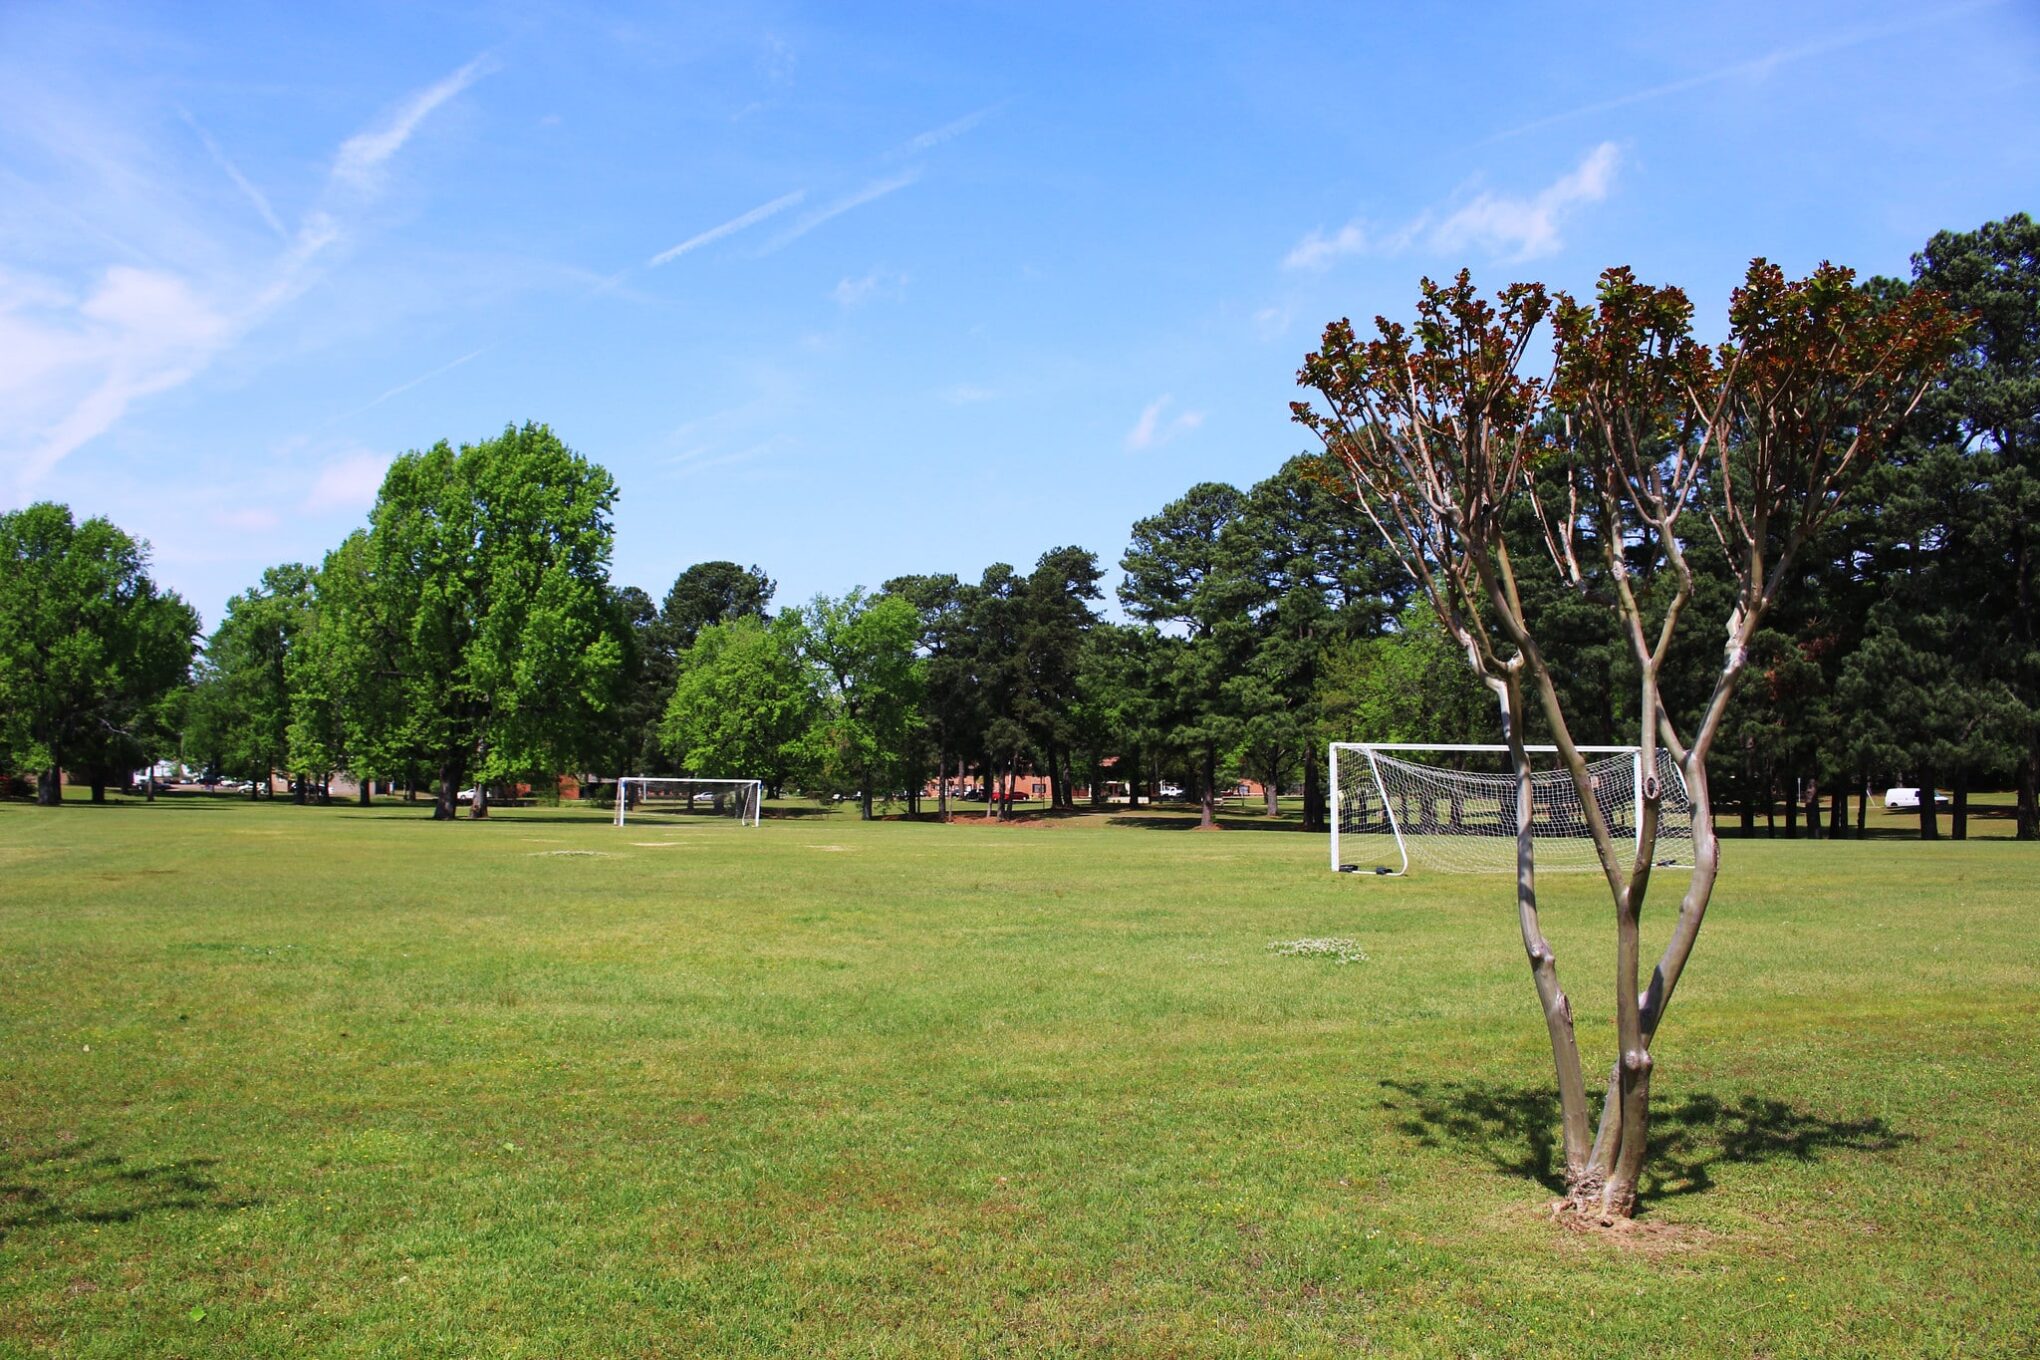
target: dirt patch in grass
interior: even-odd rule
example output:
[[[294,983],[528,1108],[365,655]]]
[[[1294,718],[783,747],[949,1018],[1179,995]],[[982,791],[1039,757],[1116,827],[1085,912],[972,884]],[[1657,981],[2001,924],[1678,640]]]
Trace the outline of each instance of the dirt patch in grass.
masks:
[[[1552,1223],[1569,1239],[1583,1243],[1603,1244],[1629,1254],[1653,1260],[1704,1250],[1720,1242],[1720,1235],[1697,1225],[1667,1221],[1652,1217],[1606,1220],[1597,1215],[1579,1213],[1566,1199],[1553,1200],[1544,1210]]]

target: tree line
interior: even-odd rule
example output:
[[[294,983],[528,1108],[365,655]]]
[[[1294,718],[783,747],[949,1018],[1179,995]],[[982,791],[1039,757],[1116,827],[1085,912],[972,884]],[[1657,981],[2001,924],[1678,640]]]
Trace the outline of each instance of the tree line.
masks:
[[[188,605],[149,581],[145,548],[113,526],[45,503],[0,517],[0,768],[31,772],[42,801],[55,801],[60,768],[100,788],[168,755],[266,787],[273,771],[289,772],[298,799],[319,798],[331,774],[431,793],[445,818],[467,785],[482,816],[492,789],[562,773],[757,776],[776,789],[855,797],[864,813],[932,785],[940,812],[957,786],[996,796],[1025,774],[1065,809],[1117,782],[1138,798],[1180,784],[1213,820],[1221,793],[1242,778],[1301,793],[1306,827],[1326,825],[1322,753],[1327,740],[1494,741],[1494,706],[1430,604],[1320,455],[1297,456],[1251,487],[1201,482],[1133,525],[1115,589],[1124,621],[1105,617],[1102,560],[1083,547],[1052,548],[1026,569],[995,563],[975,577],[911,575],[775,611],[775,584],[758,566],[705,562],[682,570],[662,598],[610,581],[615,482],[541,424],[456,448],[446,441],[394,461],[367,522],[315,565],[282,564],[232,600],[209,637]],[[2040,529],[2040,229],[2025,214],[1930,240],[1908,278],[1862,285],[1881,307],[1928,287],[1972,318],[1960,351],[1858,491],[1790,561],[1793,579],[1750,642],[1751,665],[1709,760],[1718,803],[1790,834],[1846,834],[1880,780],[1952,789],[1952,834],[1965,835],[1972,788],[2016,787],[2019,836],[2040,833],[2040,652],[2033,576]],[[1589,563],[1577,584],[1525,577],[1522,607],[1548,650],[1577,741],[1613,741],[1636,725],[1637,663],[1608,612],[1590,598],[1617,584]],[[1693,537],[1695,590],[1659,682],[1667,706],[1684,714],[1705,703],[1736,596],[1720,539]],[[1518,555],[1547,552],[1539,515],[1518,512],[1504,527]],[[1700,516],[1723,510],[1720,488],[1700,487]],[[1939,834],[1934,798],[1924,796],[1921,834]]]

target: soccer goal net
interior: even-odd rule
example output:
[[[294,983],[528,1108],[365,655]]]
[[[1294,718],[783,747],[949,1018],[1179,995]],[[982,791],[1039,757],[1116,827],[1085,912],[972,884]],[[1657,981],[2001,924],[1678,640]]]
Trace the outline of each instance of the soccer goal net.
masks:
[[[734,818],[738,823],[757,827],[761,820],[762,782],[758,780],[635,776],[619,779],[616,799],[615,824],[622,827],[628,818],[661,819],[679,816]]]
[[[1335,805],[1330,858],[1335,871],[1401,875],[1415,863],[1444,872],[1513,872],[1516,866],[1517,782],[1507,747],[1338,743],[1329,748]],[[1551,745],[1526,747],[1532,766],[1532,833],[1536,868],[1541,871],[1599,871],[1601,866],[1577,786]],[[1584,746],[1592,795],[1618,846],[1634,855],[1648,785],[1640,747]],[[1655,863],[1689,868],[1692,860],[1692,807],[1677,763],[1660,747],[1654,774],[1660,797]]]

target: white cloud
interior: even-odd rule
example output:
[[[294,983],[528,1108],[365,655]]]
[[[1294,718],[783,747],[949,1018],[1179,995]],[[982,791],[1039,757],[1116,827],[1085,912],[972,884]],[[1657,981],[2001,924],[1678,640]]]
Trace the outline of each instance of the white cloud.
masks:
[[[353,135],[340,146],[333,172],[335,179],[362,189],[375,188],[381,167],[404,146],[416,129],[434,110],[466,89],[489,70],[487,54],[478,56],[445,78],[409,97],[384,125]]]
[[[805,196],[805,190],[795,190],[700,233],[656,255],[648,262],[650,266],[655,267],[749,227],[801,202]]]
[[[877,181],[808,215],[771,240],[759,251],[759,255],[769,255],[834,218],[913,184],[919,177],[919,170],[910,170],[901,174]]]
[[[1003,104],[993,104],[977,110],[942,126],[922,132],[913,137],[893,154],[897,156],[922,152],[947,142],[969,131],[985,118],[1003,106]]]
[[[996,399],[999,394],[995,389],[969,384],[958,384],[945,389],[941,395],[943,400],[950,405],[969,405]]]
[[[1285,269],[1323,269],[1339,258],[1361,252],[1367,248],[1367,237],[1358,220],[1346,223],[1335,235],[1326,236],[1321,229],[1314,229],[1293,247],[1282,262]]]
[[[391,462],[390,456],[363,450],[329,461],[320,471],[302,502],[302,507],[306,512],[359,511],[373,505]]]
[[[1133,427],[1125,437],[1125,446],[1130,451],[1138,451],[1166,444],[1178,436],[1196,429],[1204,422],[1204,412],[1197,410],[1182,411],[1164,422],[1164,414],[1173,401],[1173,396],[1165,394],[1147,405]]]
[[[278,237],[288,239],[289,233],[264,194],[249,180],[210,135],[187,110],[181,108],[177,111],[198,137],[213,160],[243,194]]]
[[[1283,261],[1284,269],[1322,271],[1346,256],[1364,253],[1381,256],[1397,255],[1408,248],[1430,223],[1430,212],[1419,214],[1394,230],[1384,234],[1371,231],[1362,219],[1352,219],[1331,236],[1318,229],[1310,232],[1292,248]]]
[[[904,273],[875,268],[860,278],[842,278],[832,291],[832,296],[839,305],[849,309],[879,297],[896,297],[901,296],[908,278]]]
[[[1293,322],[1295,310],[1293,305],[1263,307],[1255,312],[1252,319],[1257,338],[1263,341],[1270,341],[1278,339],[1285,335]]]
[[[25,501],[32,487],[74,451],[112,429],[136,402],[185,384],[312,284],[318,260],[345,236],[336,198],[359,204],[374,184],[374,172],[399,150],[429,113],[480,76],[481,58],[410,99],[389,123],[344,142],[317,205],[308,210],[280,255],[250,265],[240,263],[228,230],[200,234],[201,253],[238,262],[208,275],[152,263],[108,265],[83,289],[71,290],[0,275],[0,391],[8,395],[7,419],[0,427],[0,464],[14,472],[9,496]],[[123,208],[129,218],[146,227],[157,213],[172,216],[174,199],[160,195],[148,202]],[[114,139],[104,139],[88,151],[118,173],[110,159],[127,148]],[[268,201],[211,149],[260,210]]]
[[[1441,252],[1477,247],[1509,260],[1519,261],[1552,254],[1563,246],[1558,228],[1575,207],[1604,200],[1613,184],[1620,153],[1614,142],[1603,142],[1591,150],[1578,166],[1529,198],[1483,193],[1449,215],[1430,235],[1429,243]]]
[[[346,413],[344,418],[360,414],[422,384],[460,367],[496,347],[489,345],[473,351],[386,390],[368,402]]]

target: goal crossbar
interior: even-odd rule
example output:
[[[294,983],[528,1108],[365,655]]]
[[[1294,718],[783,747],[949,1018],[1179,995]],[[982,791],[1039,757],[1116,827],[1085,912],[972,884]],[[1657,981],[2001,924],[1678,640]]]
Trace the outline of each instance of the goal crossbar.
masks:
[[[705,798],[710,815],[734,816],[740,824],[755,827],[761,824],[763,784],[761,780],[644,776],[629,776],[618,779],[614,824],[623,827],[630,813],[661,809],[696,811]]]
[[[1372,857],[1374,873],[1400,877],[1416,862],[1447,872],[1512,872],[1516,866],[1516,780],[1505,745],[1458,743],[1331,743],[1329,750],[1333,810],[1330,853],[1334,871],[1356,872]],[[1659,815],[1654,858],[1667,867],[1691,867],[1691,805],[1678,764],[1660,747],[1653,771],[1644,771],[1640,746],[1588,745],[1574,748],[1588,759],[1589,786],[1603,819],[1617,839],[1637,848],[1654,783]],[[1578,790],[1570,771],[1561,766],[1532,770],[1532,843],[1536,867],[1549,871],[1598,871],[1601,866]],[[1465,765],[1469,755],[1487,755],[1502,769],[1472,770],[1409,759],[1416,754],[1446,755]],[[1557,755],[1555,744],[1527,744],[1528,755]]]

